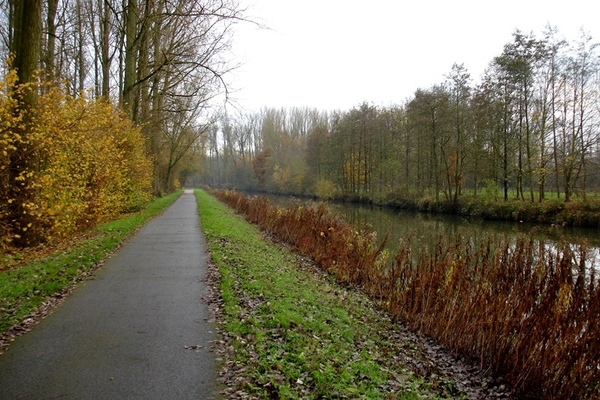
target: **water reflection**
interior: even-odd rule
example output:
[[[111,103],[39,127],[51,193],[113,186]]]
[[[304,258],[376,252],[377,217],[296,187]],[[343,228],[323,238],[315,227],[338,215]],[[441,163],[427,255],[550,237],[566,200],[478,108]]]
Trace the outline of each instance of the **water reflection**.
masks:
[[[437,239],[438,234],[452,240],[459,232],[468,235],[477,243],[484,239],[489,235],[496,237],[515,237],[520,234],[532,234],[536,239],[545,241],[556,242],[563,240],[572,244],[578,244],[585,240],[592,246],[600,247],[600,240],[597,230],[547,226],[524,223],[514,223],[499,221],[487,221],[479,219],[445,215],[417,213],[375,206],[371,207],[351,204],[329,204],[330,209],[341,216],[358,229],[372,229],[382,236],[388,231],[390,235],[390,243],[394,243],[414,232],[418,238],[426,239],[424,243],[429,243],[431,239]]]
[[[342,203],[328,203],[329,208],[335,213],[343,217],[358,230],[376,231],[380,240],[388,233],[387,247],[393,255],[398,249],[399,241],[410,236],[415,250],[425,247],[433,250],[440,234],[448,240],[453,240],[459,232],[470,238],[475,248],[482,241],[491,236],[494,241],[503,238],[514,240],[520,234],[532,235],[539,243],[543,243],[546,248],[553,249],[559,241],[566,241],[574,250],[582,243],[586,242],[589,246],[589,256],[597,269],[600,265],[600,236],[597,229],[572,228],[499,221],[487,221],[480,219],[445,215],[418,213],[384,207]],[[288,197],[276,196],[268,196],[278,205],[284,207],[297,200]]]

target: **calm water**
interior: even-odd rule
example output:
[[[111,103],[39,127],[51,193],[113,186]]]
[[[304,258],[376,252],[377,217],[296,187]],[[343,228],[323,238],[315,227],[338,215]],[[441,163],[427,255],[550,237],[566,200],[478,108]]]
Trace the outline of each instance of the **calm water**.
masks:
[[[568,228],[522,223],[515,223],[499,221],[486,221],[479,219],[445,215],[418,213],[384,207],[350,204],[328,203],[329,208],[335,213],[343,217],[358,230],[376,231],[380,240],[389,233],[387,245],[392,254],[396,252],[400,240],[411,236],[414,246],[418,248],[425,246],[433,249],[440,235],[452,240],[458,233],[462,233],[471,238],[475,245],[490,235],[496,238],[505,237],[509,239],[514,239],[520,234],[533,234],[536,239],[544,242],[547,247],[553,248],[555,243],[564,240],[575,248],[585,241],[590,245],[590,254],[597,269],[600,265],[600,231],[596,229]],[[272,201],[281,206],[285,206],[291,203],[291,198],[276,196],[269,196]]]

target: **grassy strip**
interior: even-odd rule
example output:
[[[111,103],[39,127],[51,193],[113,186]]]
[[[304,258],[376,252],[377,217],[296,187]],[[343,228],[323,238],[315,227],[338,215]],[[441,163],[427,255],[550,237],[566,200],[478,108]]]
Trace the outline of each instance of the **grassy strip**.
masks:
[[[180,193],[175,193],[152,202],[142,212],[100,225],[94,229],[89,238],[84,239],[69,249],[62,251],[58,251],[42,259],[31,262],[19,267],[0,271],[0,333],[4,333],[12,326],[20,324],[24,318],[33,312],[51,297],[58,296],[75,283],[80,280],[138,227],[158,214],[179,197]]]
[[[307,267],[299,268],[299,260],[285,248],[266,241],[256,226],[249,224],[231,210],[204,192],[197,191],[202,226],[214,261],[221,275],[220,289],[222,293],[225,336],[229,338],[232,359],[225,369],[235,370],[237,375],[235,393],[228,393],[228,397],[277,398],[399,398],[407,399],[450,395],[448,387],[433,387],[411,373],[398,359],[397,346],[411,346],[385,334],[394,330],[394,323],[377,311],[365,296],[339,287],[325,275]]]

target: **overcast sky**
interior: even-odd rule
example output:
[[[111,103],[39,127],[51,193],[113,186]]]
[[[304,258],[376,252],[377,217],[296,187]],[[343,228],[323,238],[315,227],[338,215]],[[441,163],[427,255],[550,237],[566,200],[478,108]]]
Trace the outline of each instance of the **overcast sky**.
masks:
[[[259,29],[249,23],[236,26],[232,51],[236,61],[243,64],[230,77],[232,89],[237,89],[233,96],[245,111],[255,111],[263,107],[313,107],[324,110],[348,110],[364,102],[386,106],[403,103],[418,88],[427,88],[442,82],[454,63],[463,63],[476,82],[494,56],[501,54],[504,44],[512,41],[512,34],[517,28],[526,33],[534,32],[539,38],[548,24],[556,27],[571,42],[578,40],[582,26],[596,41],[600,41],[600,2],[596,0],[506,0],[498,1],[478,0],[370,0],[366,1],[344,0],[240,0],[242,7],[248,7],[247,15],[271,29]]]

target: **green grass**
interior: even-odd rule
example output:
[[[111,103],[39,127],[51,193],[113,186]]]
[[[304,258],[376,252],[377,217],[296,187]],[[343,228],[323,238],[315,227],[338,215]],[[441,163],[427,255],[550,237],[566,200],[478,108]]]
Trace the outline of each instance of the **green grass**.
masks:
[[[0,334],[7,331],[10,327],[21,323],[26,316],[33,312],[49,298],[62,292],[84,277],[88,271],[103,259],[139,226],[158,214],[174,201],[182,193],[178,192],[168,196],[158,199],[150,204],[142,211],[132,215],[100,225],[93,230],[87,239],[77,242],[74,246],[67,249],[59,250],[41,259],[11,268],[11,259],[19,259],[21,255],[4,256],[1,261],[5,263],[4,268],[0,268]]]
[[[213,259],[221,276],[222,307],[224,336],[228,338],[231,354],[226,367],[241,376],[233,390],[244,393],[252,398],[314,399],[319,398],[392,398],[409,399],[449,395],[444,388],[436,390],[414,375],[396,358],[398,346],[409,347],[408,343],[398,343],[395,336],[388,334],[394,331],[394,324],[379,312],[367,298],[356,291],[346,290],[337,285],[326,275],[303,263],[285,248],[266,240],[256,227],[248,223],[228,208],[203,191],[196,191],[202,227]]]

